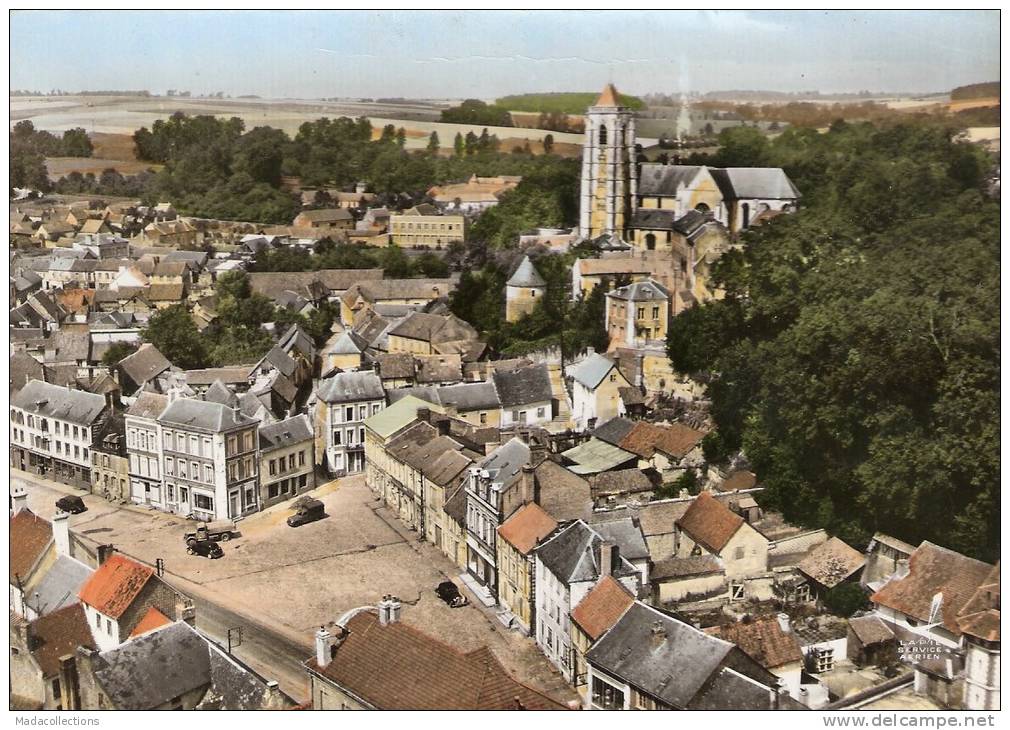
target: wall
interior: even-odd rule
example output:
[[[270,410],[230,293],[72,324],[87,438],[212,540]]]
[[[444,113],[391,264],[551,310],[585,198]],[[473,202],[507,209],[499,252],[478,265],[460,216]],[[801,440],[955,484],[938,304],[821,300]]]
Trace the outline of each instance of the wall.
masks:
[[[260,461],[260,497],[261,509],[281,502],[315,487],[313,448],[312,439],[267,452],[261,452]],[[295,467],[289,466],[291,456],[295,457]],[[271,487],[275,488],[275,494],[271,497]],[[271,461],[275,465],[271,474]]]
[[[530,603],[532,595],[531,575],[532,563],[511,544],[499,536],[497,543],[498,565],[498,598],[500,603],[515,615],[523,630],[528,634],[531,629],[531,608]]]
[[[363,704],[340,689],[337,685],[323,680],[315,674],[310,674],[310,685],[312,710],[367,710],[372,708]]]
[[[655,583],[654,596],[658,603],[665,604],[683,599],[710,595],[723,589],[725,585],[725,573],[715,573],[707,575],[689,577],[678,580],[666,580]]]

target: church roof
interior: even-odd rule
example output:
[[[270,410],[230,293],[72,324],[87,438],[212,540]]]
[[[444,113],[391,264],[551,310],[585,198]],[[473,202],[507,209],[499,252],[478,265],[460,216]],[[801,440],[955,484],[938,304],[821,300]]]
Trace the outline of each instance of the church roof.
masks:
[[[620,107],[619,95],[616,89],[612,83],[608,83],[604,88],[601,94],[594,105],[597,107]]]
[[[523,260],[511,278],[507,281],[507,285],[513,287],[544,287],[546,283],[533,264],[528,256],[524,256]]]

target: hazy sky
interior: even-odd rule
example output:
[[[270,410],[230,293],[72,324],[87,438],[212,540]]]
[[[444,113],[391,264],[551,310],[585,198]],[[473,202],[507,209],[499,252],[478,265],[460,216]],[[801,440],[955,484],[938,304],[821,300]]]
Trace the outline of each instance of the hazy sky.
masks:
[[[19,90],[146,89],[160,93],[168,88],[280,97],[356,96],[479,97],[534,91],[596,90],[609,80],[628,93],[750,89],[844,91],[944,91],[958,85],[999,79],[999,11],[857,12],[853,11],[769,12],[716,11],[638,12],[562,11],[417,12],[215,11],[14,11],[11,16],[11,87]]]

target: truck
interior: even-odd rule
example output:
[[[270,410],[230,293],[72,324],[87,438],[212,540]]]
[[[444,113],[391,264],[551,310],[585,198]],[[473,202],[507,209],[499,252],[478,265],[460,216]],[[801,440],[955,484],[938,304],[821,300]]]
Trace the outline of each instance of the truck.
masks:
[[[202,522],[198,523],[195,531],[185,533],[185,541],[187,545],[192,545],[200,541],[206,540],[221,541],[227,541],[234,537],[237,531],[235,522],[231,520],[226,519],[209,522]]]
[[[300,498],[293,506],[295,512],[287,518],[287,522],[288,526],[295,527],[302,525],[321,519],[325,516],[325,504],[319,500],[312,498]]]

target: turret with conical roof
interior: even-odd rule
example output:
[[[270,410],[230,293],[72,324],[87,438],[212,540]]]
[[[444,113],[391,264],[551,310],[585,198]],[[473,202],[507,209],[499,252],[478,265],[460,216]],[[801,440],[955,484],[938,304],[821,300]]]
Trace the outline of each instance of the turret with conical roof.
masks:
[[[631,109],[621,103],[620,95],[612,83],[607,83],[594,105],[587,110],[583,148],[580,205],[579,235],[589,240],[604,234],[623,236],[629,224],[636,205],[637,179],[635,168],[635,122]]]
[[[506,283],[506,321],[513,322],[533,311],[537,301],[546,295],[546,282],[537,270],[528,256],[524,257],[516,270]]]

